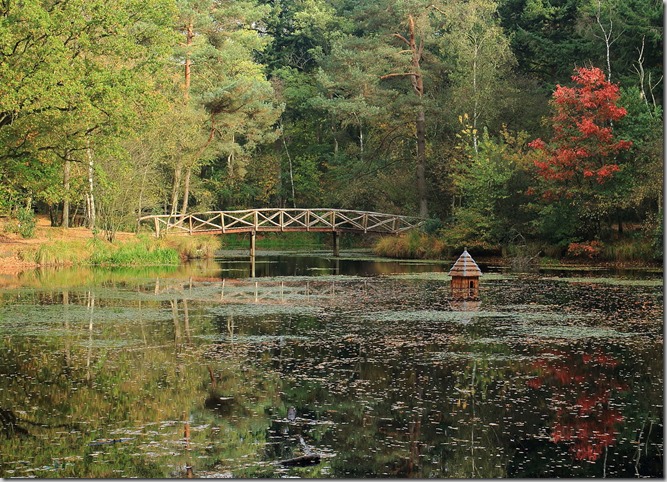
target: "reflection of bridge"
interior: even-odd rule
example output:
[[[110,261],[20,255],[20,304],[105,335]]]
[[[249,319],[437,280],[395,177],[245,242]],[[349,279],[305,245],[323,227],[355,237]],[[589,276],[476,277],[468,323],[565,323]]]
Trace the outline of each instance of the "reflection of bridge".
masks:
[[[213,211],[180,215],[152,215],[141,217],[140,222],[153,222],[156,237],[168,233],[189,235],[208,234],[251,233],[251,256],[255,254],[255,233],[260,232],[332,232],[334,236],[334,253],[338,255],[338,235],[342,232],[396,234],[420,226],[425,220],[421,218],[364,211],[333,209],[291,209],[268,208],[231,211]]]

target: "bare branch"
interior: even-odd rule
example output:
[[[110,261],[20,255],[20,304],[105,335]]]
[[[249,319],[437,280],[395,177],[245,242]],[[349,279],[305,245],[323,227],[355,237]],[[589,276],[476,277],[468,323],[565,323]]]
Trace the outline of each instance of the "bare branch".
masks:
[[[414,76],[418,75],[417,73],[413,72],[409,72],[405,73],[393,73],[384,75],[379,78],[382,80],[394,77]]]
[[[403,36],[401,34],[395,33],[391,36],[399,39],[406,43],[409,47],[410,46],[410,42]]]

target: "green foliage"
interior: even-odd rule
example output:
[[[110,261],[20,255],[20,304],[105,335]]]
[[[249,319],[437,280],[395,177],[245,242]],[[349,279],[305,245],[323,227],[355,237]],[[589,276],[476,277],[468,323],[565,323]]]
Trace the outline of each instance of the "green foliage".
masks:
[[[0,80],[8,94],[0,96],[0,157],[5,165],[3,175],[15,190],[25,196],[38,198],[44,192],[51,191],[62,178],[59,172],[63,161],[83,161],[86,147],[114,144],[139,118],[139,107],[154,96],[152,74],[165,60],[171,40],[169,34],[172,8],[166,0],[151,0],[140,5],[132,0],[123,0],[111,4],[98,0],[50,3],[37,0],[30,0],[17,4],[8,5],[0,20],[0,48],[4,54],[0,69]],[[59,198],[68,196],[66,185]]]
[[[18,233],[24,238],[30,238],[34,236],[35,229],[36,225],[36,220],[35,215],[33,210],[29,208],[19,208],[16,216],[18,224]]]
[[[36,224],[36,219],[33,209],[22,207],[17,209],[14,217],[5,223],[4,227],[4,231],[18,234],[25,238],[31,238],[34,236]]]
[[[526,134],[521,133],[514,135],[504,129],[498,138],[492,138],[486,129],[479,136],[470,124],[467,115],[460,118],[463,129],[457,136],[459,140],[457,156],[452,162],[453,166],[450,174],[456,195],[452,216],[442,234],[443,238],[448,245],[460,248],[467,246],[484,251],[498,251],[501,245],[509,243],[510,232],[527,231],[530,215],[517,208],[517,201],[521,199],[526,186],[520,178],[526,172],[525,152]]]

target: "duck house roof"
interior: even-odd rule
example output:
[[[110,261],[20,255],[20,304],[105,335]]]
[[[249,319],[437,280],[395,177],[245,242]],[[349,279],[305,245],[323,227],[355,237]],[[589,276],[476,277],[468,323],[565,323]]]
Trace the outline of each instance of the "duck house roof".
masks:
[[[481,276],[482,272],[474,260],[468,252],[466,248],[451,268],[448,274],[453,277],[463,277],[468,278]]]

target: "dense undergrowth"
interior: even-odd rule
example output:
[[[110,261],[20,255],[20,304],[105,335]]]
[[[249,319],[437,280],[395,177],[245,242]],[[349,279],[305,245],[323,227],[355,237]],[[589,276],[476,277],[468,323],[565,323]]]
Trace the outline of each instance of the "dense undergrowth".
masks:
[[[436,259],[451,258],[458,255],[465,249],[478,256],[501,256],[510,260],[517,258],[548,260],[594,261],[603,262],[630,263],[658,263],[662,261],[662,249],[657,245],[656,240],[648,238],[623,238],[603,243],[598,241],[576,243],[574,242],[561,246],[542,243],[528,243],[523,245],[493,246],[482,243],[469,242],[465,246],[451,244],[437,234],[428,234],[416,231],[412,231],[398,236],[388,236],[379,239],[373,247],[373,254],[380,256],[394,258],[425,259]]]

